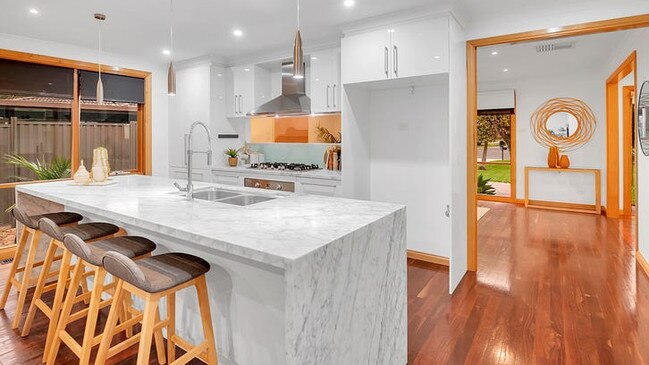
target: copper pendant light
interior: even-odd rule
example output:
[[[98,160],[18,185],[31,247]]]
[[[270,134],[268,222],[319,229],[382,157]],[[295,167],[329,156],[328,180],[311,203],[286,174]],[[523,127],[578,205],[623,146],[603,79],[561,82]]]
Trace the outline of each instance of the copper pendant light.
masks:
[[[168,96],[176,96],[176,77],[175,70],[173,65],[173,61],[170,61],[168,72]],[[170,46],[171,58],[174,54],[173,43],[173,0],[170,0]]]
[[[300,0],[297,0],[297,30],[294,42],[293,59],[293,78],[300,79],[304,78],[304,59],[302,46],[302,42],[300,30]]]
[[[104,92],[102,80],[101,75],[101,45],[102,41],[101,34],[101,26],[106,17],[104,14],[99,13],[95,13],[94,18],[99,22],[99,26],[98,49],[99,50],[98,57],[98,79],[96,87],[96,100],[97,104],[104,104]]]

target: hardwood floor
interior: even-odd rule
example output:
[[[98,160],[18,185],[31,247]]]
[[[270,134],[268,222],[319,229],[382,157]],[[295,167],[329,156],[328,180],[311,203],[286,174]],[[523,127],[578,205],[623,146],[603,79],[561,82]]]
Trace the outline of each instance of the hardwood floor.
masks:
[[[633,365],[649,363],[649,279],[636,269],[631,221],[609,219],[597,216],[530,209],[499,203],[480,203],[492,209],[479,221],[479,274],[468,274],[453,296],[448,295],[448,268],[412,260],[408,261],[409,349],[409,365],[462,364],[520,364],[531,365],[578,364]],[[16,297],[12,293],[6,311],[0,311],[0,365],[39,365],[47,329],[44,316],[38,313],[30,337],[22,338],[10,327]],[[76,357],[63,345],[56,364],[76,364]],[[118,364],[134,364],[136,347],[112,362]],[[4,283],[9,265],[0,265],[0,281]],[[82,326],[79,322],[72,332],[82,334]],[[152,355],[150,364],[157,363]],[[105,309],[100,320],[105,320]]]
[[[409,260],[408,272],[409,338],[409,364],[583,364],[649,364],[649,280],[642,271],[636,270],[632,222],[584,214],[575,214],[525,208],[501,203],[484,203],[490,210],[479,222],[479,273],[467,275],[453,296],[448,295],[448,270],[444,267]]]

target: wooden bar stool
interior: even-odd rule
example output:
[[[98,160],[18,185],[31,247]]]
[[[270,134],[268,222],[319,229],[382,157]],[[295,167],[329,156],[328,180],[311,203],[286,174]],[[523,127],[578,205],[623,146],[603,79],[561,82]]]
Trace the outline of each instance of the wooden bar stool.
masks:
[[[153,334],[165,327],[167,328],[167,360],[170,365],[185,364],[196,357],[210,365],[218,365],[216,346],[212,325],[205,274],[210,268],[209,263],[198,257],[181,253],[169,253],[150,257],[135,261],[117,252],[109,252],[104,256],[103,265],[107,272],[118,278],[115,294],[95,363],[101,365],[109,358],[139,342],[137,365],[148,365]],[[175,334],[175,295],[179,290],[195,285],[205,340],[195,347]],[[142,329],[140,333],[111,347],[111,343],[114,335],[124,330],[128,323],[117,326],[120,305],[126,296],[132,294],[144,299],[144,310],[132,319],[142,321]],[[163,322],[159,317],[159,304],[162,297],[167,297],[167,317]],[[180,347],[187,352],[177,359],[175,357],[175,346]]]
[[[51,238],[50,244],[46,253],[43,265],[23,328],[21,335],[26,337],[30,331],[37,308],[40,309],[49,319],[49,326],[47,334],[43,362],[45,362],[57,324],[66,286],[69,281],[69,272],[62,274],[60,268],[51,270],[52,263],[56,260],[58,249],[63,250],[62,261],[70,260],[71,254],[63,245],[64,234],[74,234],[88,242],[111,237],[120,230],[118,226],[108,223],[85,223],[74,226],[60,227],[53,221],[47,218],[40,218],[39,223],[40,230]],[[51,307],[42,300],[43,288],[51,277],[58,277],[54,300]]]
[[[43,265],[43,261],[35,261],[36,255],[41,234],[38,224],[39,219],[43,217],[50,219],[58,225],[63,226],[75,224],[84,218],[79,214],[70,212],[60,212],[29,216],[21,208],[15,207],[12,210],[12,214],[17,221],[23,224],[8,278],[1,297],[0,298],[0,309],[4,309],[8,298],[9,293],[12,287],[16,287],[18,298],[16,304],[16,309],[12,325],[12,329],[18,328],[22,312],[26,299],[27,292],[30,286],[37,282],[31,278],[33,269]],[[21,261],[29,236],[31,236],[31,241],[28,249],[25,263],[21,266]],[[55,285],[44,289],[44,291],[49,291],[55,288]],[[17,276],[22,272],[22,278]]]
[[[74,266],[71,282],[64,301],[52,344],[47,357],[47,364],[54,365],[61,342],[65,343],[79,359],[79,365],[89,365],[92,348],[100,343],[103,334],[95,335],[99,310],[111,304],[115,282],[105,284],[106,272],[102,263],[103,256],[108,252],[118,252],[130,258],[140,258],[150,256],[156,247],[155,243],[143,237],[133,236],[122,236],[96,241],[90,245],[74,234],[68,234],[63,237],[66,250],[72,254],[66,256],[67,260],[62,261],[61,275],[70,270],[70,263],[69,259],[71,255],[77,256],[78,260]],[[71,323],[86,317],[84,337],[80,344],[67,332],[66,327]],[[93,286],[90,292],[77,295],[77,290],[80,286],[82,280],[86,280],[86,269],[90,270],[90,276],[94,276]],[[77,312],[72,313],[73,305],[90,296],[89,306]],[[122,307],[121,323],[125,323],[128,317],[124,307]],[[156,333],[156,343],[163,343],[162,331]],[[164,349],[161,345],[158,351],[158,356],[165,360]],[[107,299],[101,299],[104,293],[112,295]]]

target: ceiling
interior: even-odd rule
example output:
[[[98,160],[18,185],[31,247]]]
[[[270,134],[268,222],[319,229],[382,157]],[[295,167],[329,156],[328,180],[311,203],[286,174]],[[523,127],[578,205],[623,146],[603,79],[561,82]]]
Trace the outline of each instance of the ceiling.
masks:
[[[169,47],[169,32],[170,10],[169,1],[151,0],[38,0],[21,1],[13,0],[0,0],[3,17],[0,27],[0,32],[25,37],[92,48],[97,46],[97,24],[93,17],[94,12],[106,13],[107,19],[103,26],[103,49],[107,52],[128,55],[166,62],[169,57],[162,54],[162,50]],[[213,54],[225,59],[267,50],[291,49],[296,25],[296,2],[292,0],[245,0],[225,1],[203,0],[175,0],[174,5],[175,60],[182,60]],[[448,0],[355,0],[355,5],[350,8],[343,6],[343,0],[301,0],[301,25],[304,44],[339,39],[341,25],[358,21],[362,19],[419,7],[428,7],[445,4]],[[239,38],[233,36],[233,29],[241,29],[244,35]],[[30,8],[38,9],[38,15],[29,13]]]
[[[522,78],[552,76],[558,76],[593,69],[604,68],[610,60],[611,53],[630,31],[617,31],[619,32],[603,33],[576,37],[562,38],[549,41],[531,42],[485,47],[479,48],[477,54],[478,82],[510,81]],[[572,48],[562,49],[546,52],[537,52],[537,46],[544,46],[553,45],[561,47],[572,44]],[[491,54],[497,52],[496,56]]]

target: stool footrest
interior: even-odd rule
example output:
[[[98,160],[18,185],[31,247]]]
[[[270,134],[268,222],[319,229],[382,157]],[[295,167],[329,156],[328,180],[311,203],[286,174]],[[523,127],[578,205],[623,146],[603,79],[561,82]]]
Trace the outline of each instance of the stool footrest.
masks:
[[[174,336],[171,336],[171,342],[172,342],[186,352],[188,352],[193,348],[195,348],[195,346],[191,344],[184,339],[176,335],[172,335]],[[208,353],[204,350],[198,355],[197,355],[203,362],[208,363],[207,354]],[[208,342],[203,342],[206,343]],[[169,347],[169,342],[168,345]]]
[[[73,352],[77,357],[81,357],[82,347],[67,331],[59,331],[59,335],[58,335],[62,342],[64,342]]]
[[[202,343],[196,346],[192,346],[180,357],[168,365],[178,365],[185,364],[191,360],[197,357],[204,361],[208,363],[206,355],[204,360],[201,356],[207,349],[209,345],[208,341],[203,341]]]

